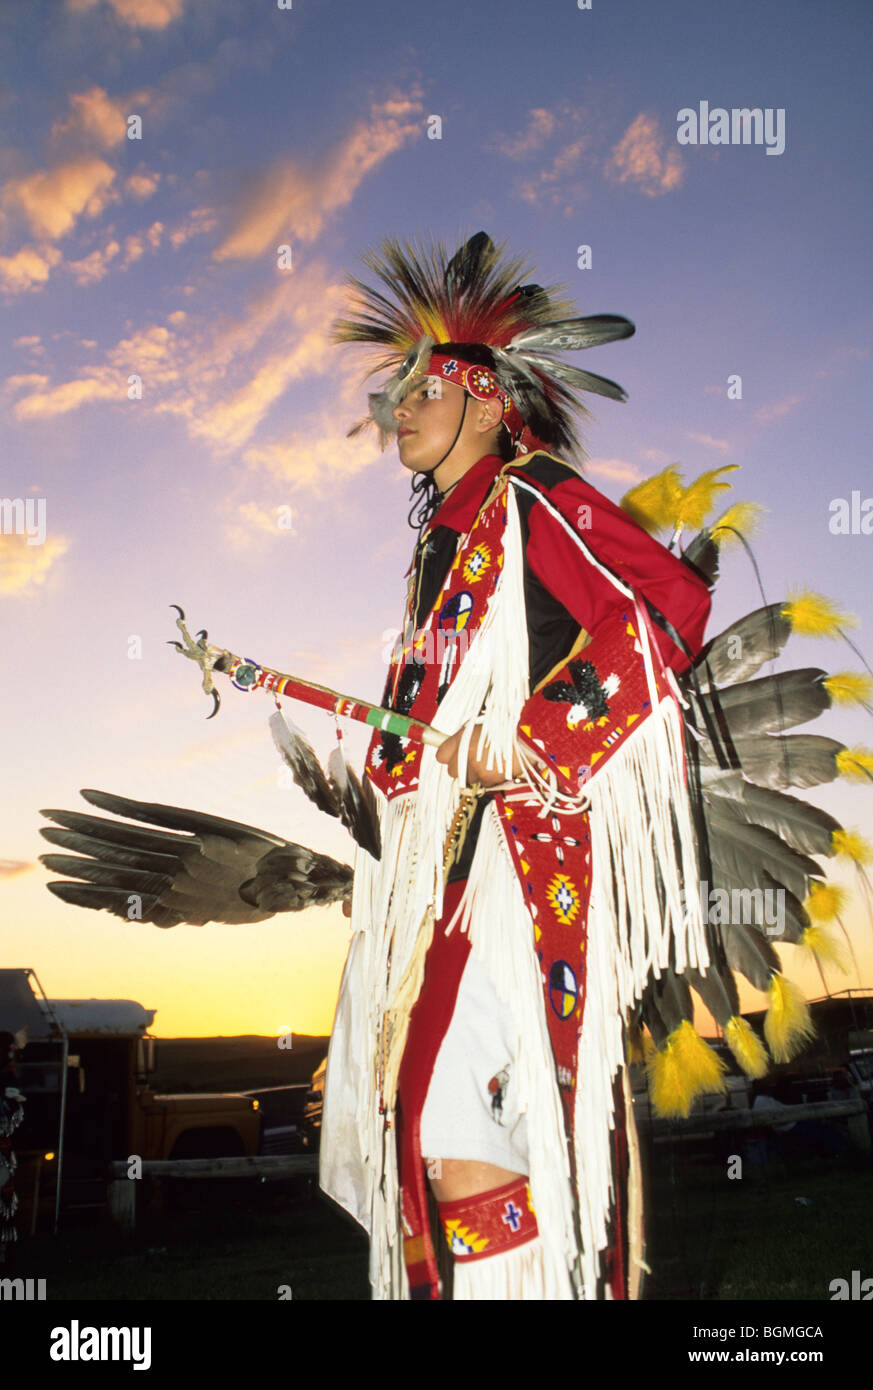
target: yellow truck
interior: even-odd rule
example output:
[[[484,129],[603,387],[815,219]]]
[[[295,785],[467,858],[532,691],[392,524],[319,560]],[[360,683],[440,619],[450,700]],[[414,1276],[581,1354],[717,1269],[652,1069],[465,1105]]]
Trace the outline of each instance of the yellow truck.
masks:
[[[104,1205],[107,1165],[113,1160],[248,1156],[261,1152],[262,1115],[258,1099],[239,1093],[155,1093],[149,1082],[155,1068],[155,1039],[148,1033],[156,1013],[131,1000],[46,999],[32,970],[1,970],[0,975],[0,1028],[27,1029],[27,1044],[17,1063],[19,1089],[25,1094],[25,1118],[14,1138],[20,1166],[18,1189],[24,1212],[38,1172],[43,1198],[60,1183],[59,1211],[71,1213]]]

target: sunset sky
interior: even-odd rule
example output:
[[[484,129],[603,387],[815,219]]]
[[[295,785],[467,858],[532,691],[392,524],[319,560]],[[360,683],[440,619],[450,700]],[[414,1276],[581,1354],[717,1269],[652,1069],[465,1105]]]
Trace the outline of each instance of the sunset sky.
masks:
[[[582,313],[624,313],[638,326],[635,338],[572,359],[623,383],[629,403],[596,402],[586,433],[586,477],[612,498],[670,462],[690,477],[720,464],[741,464],[734,493],[768,508],[754,546],[768,602],[801,584],[823,591],[858,615],[853,638],[873,663],[873,534],[833,534],[831,503],[871,497],[869,71],[873,10],[861,0],[701,6],[699,0],[466,3],[450,0],[419,13],[396,1],[242,0],[4,0],[0,140],[0,409],[3,427],[2,497],[44,505],[45,536],[0,535],[0,618],[4,659],[0,828],[0,962],[35,968],[49,997],[131,998],[157,1011],[155,1033],[164,1036],[329,1031],[349,929],[338,907],[246,927],[157,928],[66,906],[46,892],[40,808],[85,808],[77,789],[88,786],[229,816],[351,859],[349,836],[284,782],[267,728],[271,700],[225,690],[222,712],[209,725],[196,671],[169,648],[176,602],[221,645],[343,691],[379,700],[391,631],[399,624],[413,535],[406,524],[408,481],[393,450],[345,432],[366,410],[363,355],[328,344],[345,277],[386,234],[458,242],[481,228],[529,260],[541,284],[565,283]],[[785,148],[678,144],[678,113],[700,104],[785,111]],[[712,632],[762,601],[749,561],[739,550],[725,560]],[[873,789],[836,783],[811,795],[850,827],[873,838]],[[873,926],[857,895],[848,914],[861,975],[827,975],[831,989],[873,984]],[[845,645],[793,640],[790,664],[859,669]],[[863,711],[824,715],[812,731],[873,746],[871,717]],[[326,759],[334,739],[331,719],[294,705],[289,711]],[[787,971],[815,996],[822,983],[785,947]],[[367,739],[350,729],[347,743],[359,760]],[[742,400],[727,397],[731,375],[742,376]],[[578,268],[578,247],[591,246],[591,268]],[[142,399],[127,398],[132,375],[142,380]]]

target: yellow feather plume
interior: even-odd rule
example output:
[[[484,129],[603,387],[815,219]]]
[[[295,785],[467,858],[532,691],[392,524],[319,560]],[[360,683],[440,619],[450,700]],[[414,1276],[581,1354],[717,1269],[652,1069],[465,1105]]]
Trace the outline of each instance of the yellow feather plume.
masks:
[[[619,506],[648,532],[653,534],[660,530],[672,527],[675,514],[684,490],[677,465],[670,465],[659,473],[634,486],[621,499]]]
[[[727,1069],[723,1060],[705,1043],[687,1019],[670,1034],[663,1048],[657,1051],[647,1066],[652,1104],[657,1115],[664,1118],[686,1117],[695,1098],[703,1092],[723,1093],[725,1089],[723,1074]]]
[[[727,465],[703,473],[684,489],[675,514],[672,520],[674,527],[689,526],[696,529],[702,526],[706,517],[713,508],[717,495],[732,488],[730,483],[720,481],[720,475],[729,471],[735,471],[740,465]]]
[[[829,676],[822,682],[834,703],[850,705],[867,705],[873,698],[873,678],[857,672],[841,672]]]
[[[736,1060],[745,1073],[754,1078],[760,1078],[766,1074],[768,1067],[767,1053],[761,1040],[746,1019],[738,1015],[730,1018],[724,1028],[725,1039]]]
[[[813,924],[806,929],[801,936],[799,944],[811,952],[820,963],[833,965],[844,973],[849,973],[849,967],[841,945],[823,926]]]
[[[802,590],[791,594],[781,610],[781,615],[787,620],[798,635],[816,637],[838,637],[841,628],[857,626],[857,619],[851,614],[838,608],[833,601],[824,596],[808,590]]]
[[[856,864],[863,865],[869,863],[873,857],[873,845],[857,833],[840,829],[832,833],[832,846],[835,854],[853,860]]]
[[[826,883],[811,880],[809,894],[804,903],[804,908],[813,922],[819,924],[834,920],[844,909],[848,895],[847,890],[838,884]]]
[[[766,1040],[775,1062],[787,1062],[799,1052],[806,1041],[815,1035],[815,1029],[809,1014],[808,1006],[796,986],[779,973],[775,973],[771,978],[769,992],[770,1004],[765,1018],[764,1029]]]
[[[836,756],[836,763],[839,774],[851,781],[865,782],[873,778],[873,753],[868,749],[857,746],[853,748],[844,748]]]
[[[733,544],[739,544],[738,532],[746,537],[756,531],[765,508],[758,504],[744,501],[740,501],[733,504],[711,527],[711,536],[722,549]]]

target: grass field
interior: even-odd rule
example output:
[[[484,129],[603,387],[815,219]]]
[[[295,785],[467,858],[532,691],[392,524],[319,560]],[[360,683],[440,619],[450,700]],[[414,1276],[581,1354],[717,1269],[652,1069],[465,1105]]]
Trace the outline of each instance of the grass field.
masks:
[[[273,1184],[241,1182],[175,1184],[184,1210],[151,1205],[143,1214],[134,1237],[125,1242],[109,1231],[71,1231],[21,1244],[12,1273],[48,1279],[48,1298],[64,1300],[277,1300],[280,1285],[289,1287],[295,1300],[367,1300],[367,1244],[362,1234],[300,1181]],[[724,1164],[704,1152],[684,1153],[681,1146],[657,1148],[649,1181],[647,1257],[653,1271],[644,1291],[647,1300],[824,1300],[832,1278],[849,1278],[854,1268],[870,1274],[870,1210],[873,1205],[873,1170],[853,1158],[809,1159],[746,1168],[740,1180],[726,1178]]]
[[[7,1274],[46,1279],[49,1300],[278,1300],[280,1286],[290,1290],[294,1300],[368,1300],[367,1243],[362,1232],[317,1194],[313,1178],[275,1182],[251,1180],[180,1181],[141,1188],[136,1234],[125,1240],[107,1223],[73,1229],[71,1216],[57,1238],[44,1233],[13,1246]],[[832,1279],[872,1275],[869,1211],[873,1208],[873,1166],[869,1157],[850,1152],[827,1158],[806,1156],[785,1141],[778,1161],[758,1165],[744,1158],[741,1177],[731,1178],[730,1148],[740,1142],[727,1136],[711,1143],[654,1143],[645,1135],[647,1261],[653,1271],[643,1287],[646,1300],[695,1301],[800,1301],[828,1299]],[[327,1038],[294,1037],[292,1049],[278,1049],[275,1038],[159,1039],[153,1087],[159,1092],[243,1090],[307,1081],[326,1053]]]
[[[678,1146],[661,1154],[653,1165],[648,1204],[649,1261],[654,1271],[644,1293],[649,1299],[718,1300],[828,1300],[830,1280],[850,1277],[853,1268],[873,1273],[871,1258],[870,1212],[873,1201],[873,1166],[857,1157],[784,1159],[755,1167],[745,1162],[742,1179],[728,1179],[724,1155],[683,1154]]]

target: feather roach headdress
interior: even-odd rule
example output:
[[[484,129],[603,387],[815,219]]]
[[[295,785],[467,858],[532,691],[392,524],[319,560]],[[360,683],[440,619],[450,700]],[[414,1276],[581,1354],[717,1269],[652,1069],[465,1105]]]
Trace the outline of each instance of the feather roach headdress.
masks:
[[[454,382],[478,400],[497,395],[504,405],[504,421],[516,448],[528,449],[538,443],[564,450],[579,449],[571,413],[588,415],[578,393],[586,391],[623,401],[626,393],[614,382],[571,365],[556,354],[571,349],[582,349],[633,335],[635,325],[621,316],[571,317],[573,307],[560,288],[519,283],[530,271],[519,259],[508,259],[483,231],[470,238],[450,259],[443,244],[417,248],[387,239],[380,254],[371,253],[363,259],[391,296],[350,276],[355,295],[353,314],[334,323],[334,341],[375,344],[387,349],[368,374],[394,369],[381,391],[369,394],[370,414],[349,432],[351,436],[372,422],[378,427],[383,448],[398,427],[392,411],[420,377],[431,376]],[[439,350],[439,344],[485,344],[493,353],[494,369]]]

